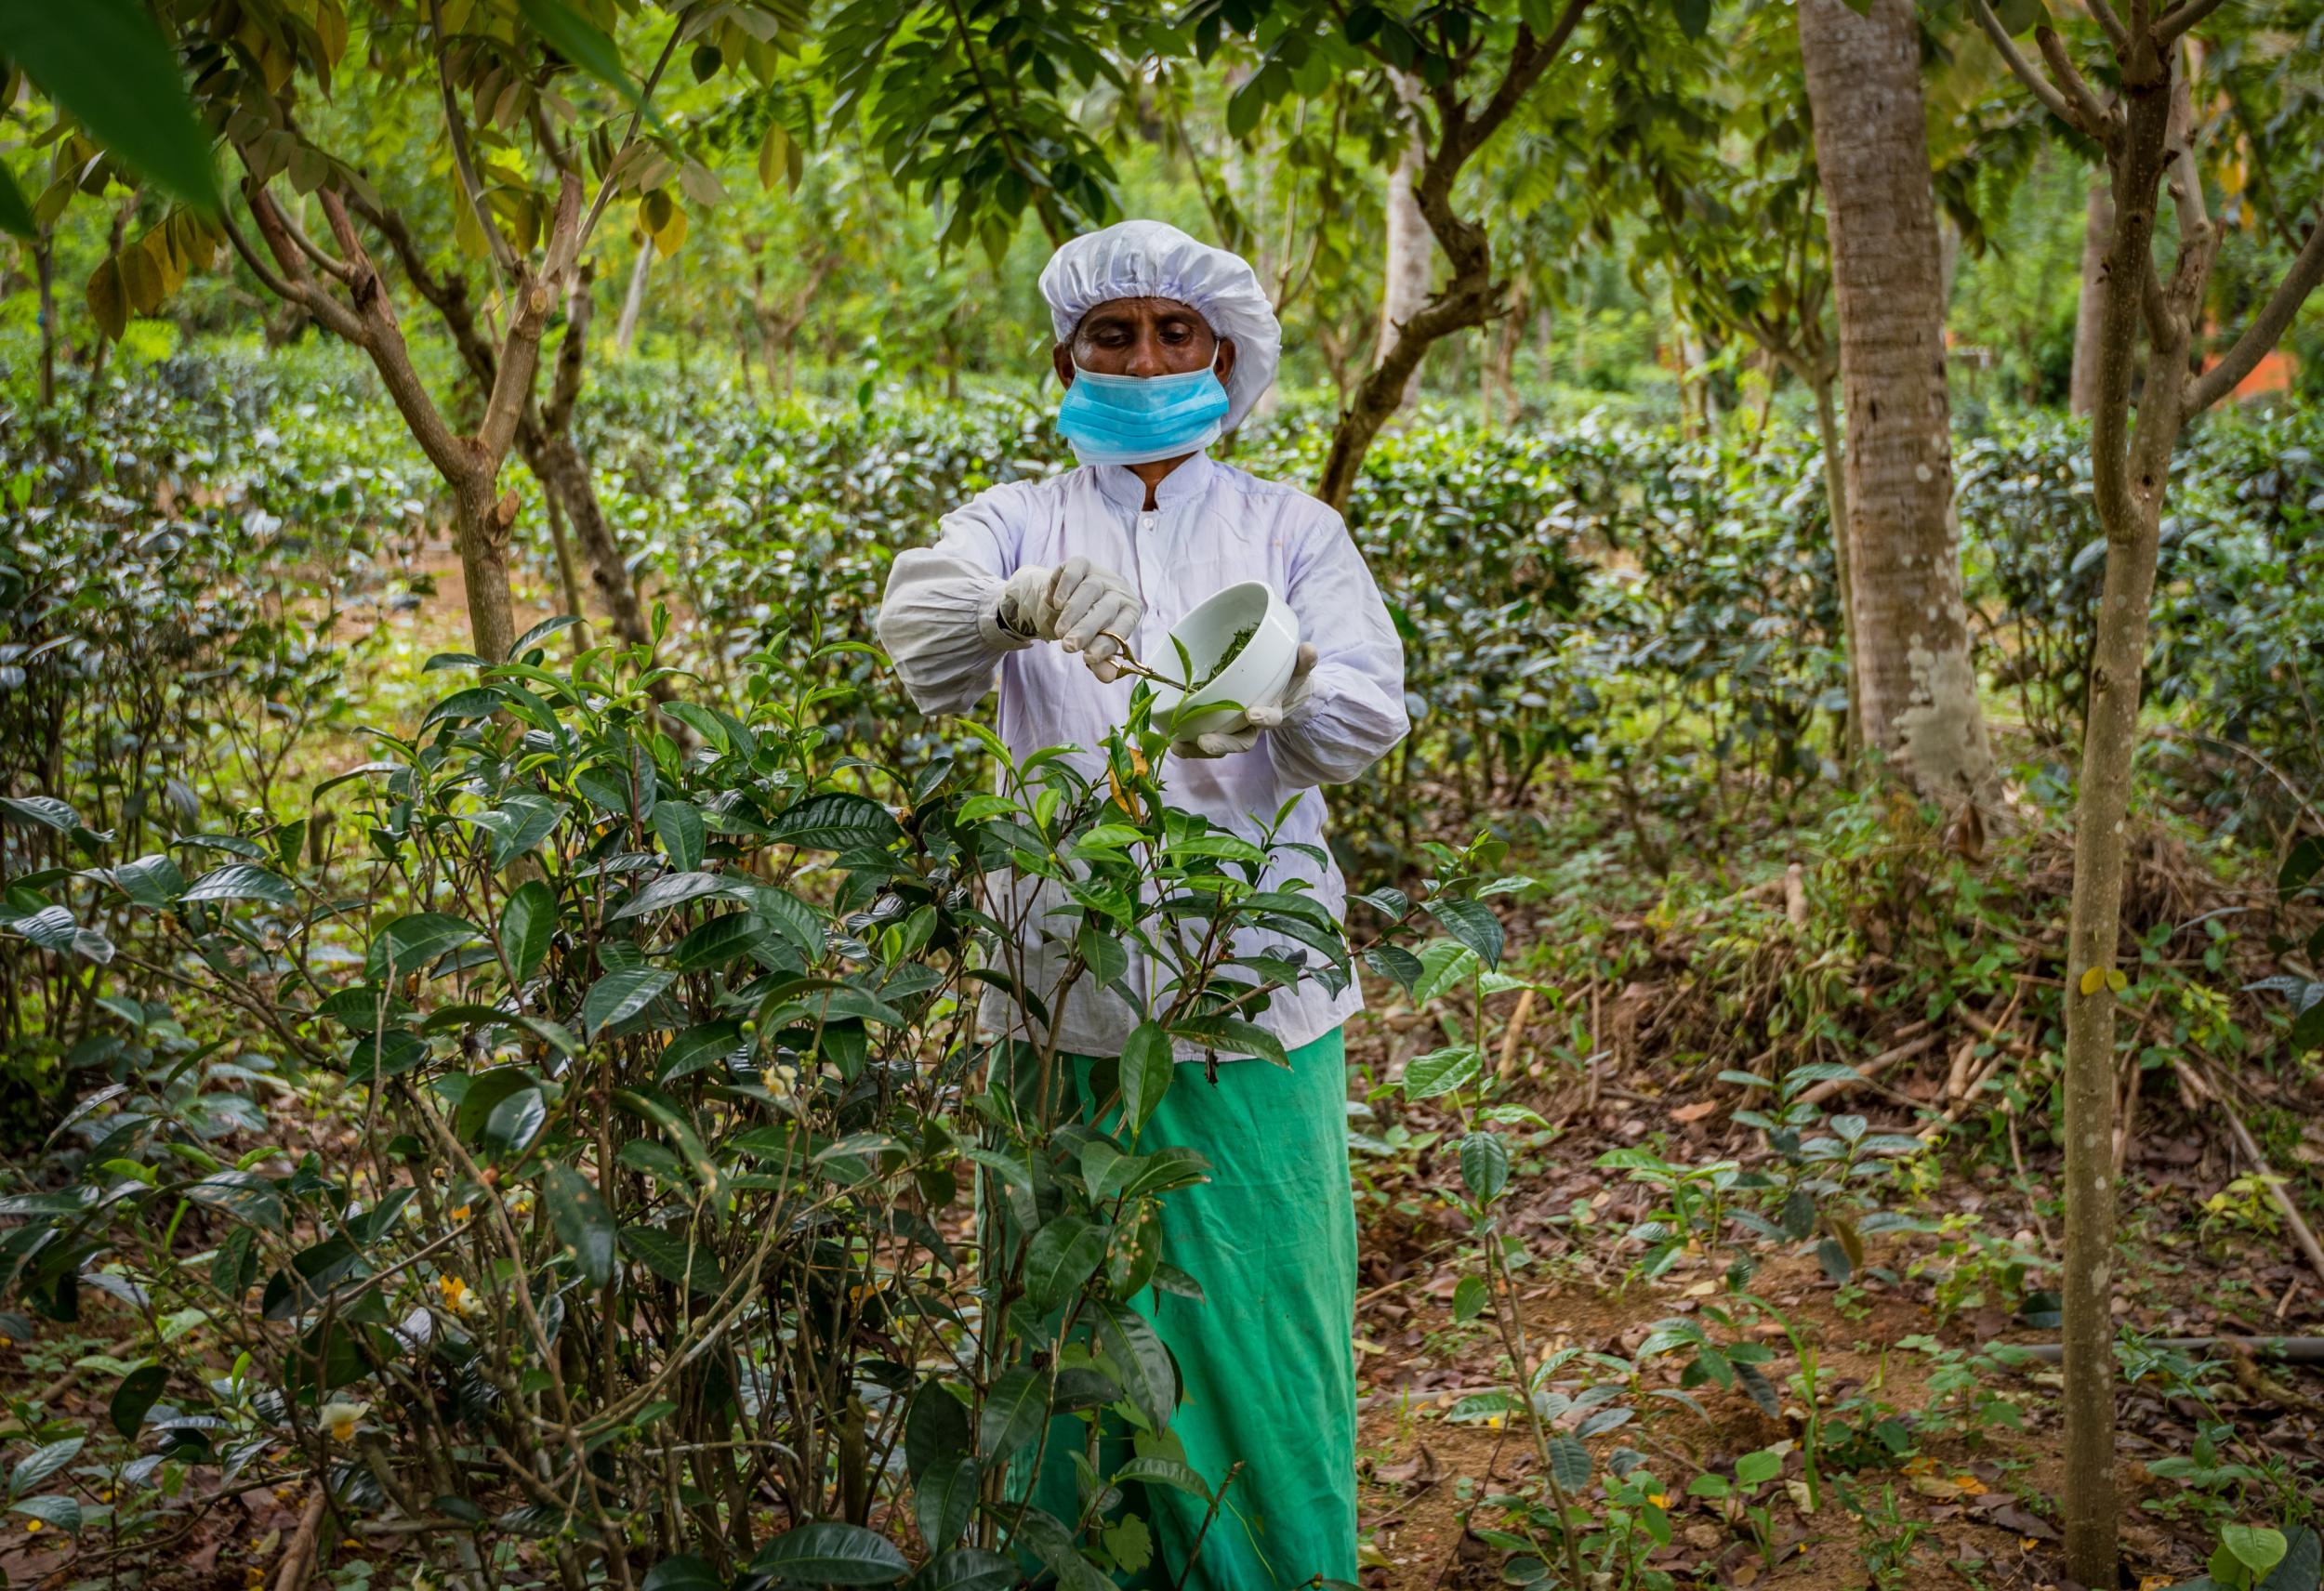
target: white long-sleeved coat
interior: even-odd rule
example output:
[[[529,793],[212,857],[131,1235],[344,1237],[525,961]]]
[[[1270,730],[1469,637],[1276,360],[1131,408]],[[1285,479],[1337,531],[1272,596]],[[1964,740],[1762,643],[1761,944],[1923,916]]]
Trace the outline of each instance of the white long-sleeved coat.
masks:
[[[993,615],[1000,587],[1017,569],[1084,556],[1129,580],[1146,606],[1130,648],[1142,659],[1169,658],[1169,633],[1199,601],[1237,582],[1261,579],[1285,595],[1319,655],[1307,702],[1248,752],[1210,760],[1171,756],[1162,774],[1170,801],[1250,838],[1295,795],[1303,796],[1276,839],[1321,847],[1327,811],[1316,786],[1353,779],[1406,733],[1401,645],[1372,577],[1337,512],[1305,493],[1196,454],[1164,478],[1147,512],[1142,481],[1122,466],[1083,467],[1050,479],[997,485],[944,519],[936,546],[902,552],[891,570],[878,632],[913,701],[926,713],[967,713],[998,682],[997,732],[1018,758],[1054,745],[1093,748],[1127,716],[1131,679],[1100,683],[1077,654],[1023,641],[1000,628]],[[1128,1006],[1084,978],[1057,1014],[1061,1048],[1088,1055],[1118,1055],[1134,1021]],[[1336,996],[1312,980],[1276,995],[1260,1021],[1288,1048],[1314,1041],[1362,1007],[1354,982]],[[1013,880],[996,914],[1023,927],[1028,985],[1050,1005],[1067,951],[1043,934],[1045,914],[1060,901],[1051,886]],[[1337,918],[1346,889],[1337,868],[1285,848],[1264,882],[1274,888],[1298,876]],[[979,1019],[989,1034],[1038,1032],[1004,997],[988,992]],[[1133,955],[1130,987],[1152,990],[1156,972]],[[1273,949],[1270,937],[1247,931],[1238,949]],[[1102,762],[1092,751],[1077,765],[1093,773]]]

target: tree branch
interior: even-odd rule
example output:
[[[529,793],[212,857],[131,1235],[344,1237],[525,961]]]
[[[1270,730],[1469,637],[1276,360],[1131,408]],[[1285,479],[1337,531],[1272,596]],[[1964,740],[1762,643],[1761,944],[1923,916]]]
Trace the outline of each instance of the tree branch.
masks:
[[[606,173],[585,220],[580,225],[575,243],[576,251],[588,242],[612,196],[616,178],[620,175],[624,157],[634,144],[645,111],[696,7],[691,3],[679,15],[672,33],[643,85],[621,144],[608,164]]]
[[[2154,23],[2159,45],[2165,48],[2201,22],[2218,9],[2224,0],[2179,0]]]
[[[508,450],[531,397],[540,344],[548,317],[572,266],[580,233],[581,184],[569,170],[560,175],[559,201],[542,274],[522,279],[518,287],[508,333],[502,343],[495,377],[474,443],[486,467],[495,471]]]
[[[279,210],[280,218],[284,230],[295,244],[320,269],[343,283],[352,287],[356,281],[355,270],[348,262],[335,256],[310,239],[287,210]]]
[[[445,480],[456,486],[469,479],[475,463],[468,445],[455,434],[429,393],[411,359],[383,280],[356,233],[340,195],[328,189],[322,191],[322,204],[344,256],[357,273],[354,311],[363,324],[358,341],[369,356],[414,437]]]
[[[1552,59],[1562,52],[1578,23],[1587,6],[1587,0],[1569,0],[1567,5],[1553,24],[1549,33],[1543,36],[1539,46],[1546,56]]]
[[[230,209],[222,209],[220,215],[221,226],[239,258],[259,282],[266,291],[285,303],[312,311],[300,286],[277,276],[264,259],[253,250],[234,221]]]
[[[2129,53],[2132,43],[2128,31],[2114,11],[2107,0],[2085,0],[2085,7],[2098,23],[2119,58]]]
[[[2195,151],[2191,62],[2174,80],[2165,174],[2167,187],[2174,204],[2179,232],[2178,253],[2168,297],[2175,313],[2182,317],[2190,335],[2200,319],[2202,288],[2208,277],[2215,242]]]
[[[315,282],[305,259],[289,238],[281,211],[269,191],[253,180],[245,184],[245,198],[254,220],[284,274],[281,278],[264,277],[271,288],[281,287],[285,300],[301,306],[327,329],[358,347],[367,347],[367,329],[358,315]]]
[[[1463,116],[1461,124],[1462,142],[1460,157],[1463,161],[1492,138],[1523,101],[1561,52],[1586,10],[1590,0],[1569,0],[1547,36],[1537,39],[1520,23],[1508,68],[1486,104],[1473,118]]]
[[[522,273],[513,247],[491,217],[471,155],[448,71],[448,43],[439,0],[428,0],[427,8],[435,36],[433,51],[440,96],[455,161],[456,174],[475,219],[486,237],[489,251],[498,270],[513,284]]]
[[[2149,255],[2141,261],[2143,268],[2139,287],[2141,306],[2151,337],[2159,343],[2167,339],[2174,331],[2175,315],[2170,294]]]
[[[2082,125],[2092,138],[2103,143],[2109,122],[2107,112],[2076,69],[2061,37],[2045,24],[2036,28],[2036,41],[2054,82],[2083,121]]]
[[[2268,299],[2225,355],[2209,370],[2191,383],[2186,396],[2186,413],[2192,416],[2216,402],[2245,379],[2285,334],[2309,295],[2324,281],[2324,215],[2312,225],[2305,243]]]
[[[448,271],[440,276],[430,270],[403,213],[388,206],[370,206],[359,198],[355,202],[358,212],[387,239],[407,277],[420,296],[437,310],[480,389],[488,393],[494,385],[496,362],[493,348],[479,330],[465,279],[458,271]]]
[[[2010,71],[2020,79],[2051,113],[2068,125],[2096,138],[2102,135],[2080,126],[2066,99],[2049,80],[2024,57],[1994,12],[1988,0],[1971,0],[1977,21]]]

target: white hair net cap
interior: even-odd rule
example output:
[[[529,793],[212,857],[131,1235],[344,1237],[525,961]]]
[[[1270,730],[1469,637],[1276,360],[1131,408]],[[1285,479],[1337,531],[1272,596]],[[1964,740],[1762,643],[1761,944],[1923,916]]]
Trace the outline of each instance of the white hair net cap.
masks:
[[[1253,268],[1235,253],[1206,244],[1165,222],[1128,220],[1074,239],[1060,246],[1041,273],[1038,285],[1050,309],[1056,339],[1066,342],[1089,310],[1102,303],[1129,297],[1163,297],[1186,304],[1201,315],[1216,335],[1235,342],[1237,355],[1226,387],[1230,402],[1223,425],[1234,429],[1275,379],[1281,357],[1281,327]]]

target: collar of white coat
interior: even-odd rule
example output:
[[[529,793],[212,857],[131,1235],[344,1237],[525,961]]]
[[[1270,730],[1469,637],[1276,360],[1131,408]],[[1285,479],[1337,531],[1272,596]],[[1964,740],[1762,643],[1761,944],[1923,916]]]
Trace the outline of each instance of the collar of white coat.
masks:
[[[1168,508],[1194,501],[1208,490],[1219,467],[1205,454],[1197,453],[1182,461],[1155,487],[1156,508]],[[1113,503],[1133,511],[1142,510],[1145,500],[1145,484],[1129,467],[1116,465],[1087,466],[1099,490]]]

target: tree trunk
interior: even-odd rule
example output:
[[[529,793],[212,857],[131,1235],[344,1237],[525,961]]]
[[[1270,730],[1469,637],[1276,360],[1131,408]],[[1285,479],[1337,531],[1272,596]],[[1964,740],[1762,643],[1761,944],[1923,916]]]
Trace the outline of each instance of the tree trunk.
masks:
[[[646,287],[655,245],[650,238],[641,238],[616,327],[615,350],[617,357],[627,359],[632,351],[638,323],[645,298]]]
[[[642,644],[649,638],[628,570],[603,514],[590,473],[571,439],[572,417],[582,382],[595,303],[591,269],[584,265],[574,270],[565,295],[566,323],[546,405],[526,392],[517,417],[514,443],[547,496],[561,569],[570,555],[556,517],[560,507],[580,533],[594,580],[625,643]],[[488,401],[499,383],[499,357],[478,324],[465,278],[457,272],[430,270],[403,217],[385,208],[367,212],[368,218],[388,237],[416,290],[437,310],[477,388]],[[570,579],[567,598],[577,618],[588,618]]]
[[[495,490],[496,471],[480,467],[454,484],[456,548],[460,558],[474,653],[493,664],[507,661],[516,638],[508,557],[510,523],[518,502],[513,492],[501,496]]]
[[[1415,192],[1423,162],[1422,138],[1417,126],[1408,132],[1399,158],[1389,175],[1386,195],[1386,234],[1380,320],[1375,345],[1375,363],[1385,359],[1400,330],[1429,299],[1433,274],[1434,239]],[[1399,398],[1407,405],[1419,396],[1419,368],[1417,361]],[[1398,91],[1409,110],[1419,96],[1417,86],[1398,73]]]
[[[1849,551],[1851,531],[1844,460],[1833,394],[1834,376],[1827,356],[1826,362],[1804,373],[1814,394],[1832,546],[1842,654],[1848,678],[1848,704],[1840,737],[1844,763],[1861,748],[1861,716],[1852,617],[1854,597]]]
[[[1681,436],[1691,442],[1704,435],[1708,423],[1707,395],[1702,377],[1696,375],[1701,362],[1701,351],[1684,321],[1674,316],[1672,325]]]
[[[648,645],[651,637],[632,577],[594,489],[588,467],[566,428],[542,436],[536,457],[529,460],[546,488],[562,503],[587,562],[598,595],[622,640],[629,645]]]
[[[2116,1073],[2115,991],[2110,986],[2119,946],[2126,829],[2161,512],[2186,391],[2185,360],[2208,256],[2199,262],[2173,318],[2158,326],[2142,304],[2140,287],[2151,270],[2157,204],[2173,135],[2172,73],[2166,55],[2153,82],[2123,85],[2126,120],[2109,171],[2114,215],[2098,300],[2099,343],[2093,415],[2093,504],[2107,542],[2076,807],[2064,1061],[2066,1228],[2061,1293],[2067,1479],[2064,1532],[2068,1571],[2090,1585],[2113,1582],[2117,1568],[2116,1427],[2111,1286],[2117,1198],[2112,1179]],[[2131,398],[2142,317],[2151,333],[2134,431]],[[2183,87],[2176,96],[2181,137],[2187,115]]]
[[[1843,0],[1800,0],[1798,19],[1833,263],[1846,413],[1846,466],[1853,604],[1850,625],[1863,740],[1884,749],[1917,790],[1936,800],[1990,802],[1999,785],[1971,657],[1953,506],[1938,236],[1925,139],[1917,27],[1909,0],[1875,0],[1861,17]]]
[[[2113,229],[2114,214],[2109,173],[2102,166],[2093,172],[2089,186],[2069,396],[2070,412],[2077,416],[2089,416],[2095,402],[2102,342],[2102,298],[2107,251]]]
[[[575,655],[589,649],[587,611],[559,497],[555,492],[544,490],[544,501],[561,586],[568,612],[579,621],[572,629],[573,650]]]
[[[1530,294],[1525,278],[1520,277],[1513,285],[1507,313],[1488,324],[1480,373],[1483,418],[1486,427],[1514,425],[1522,406],[1514,383],[1514,368],[1521,340],[1525,335],[1530,309]]]

